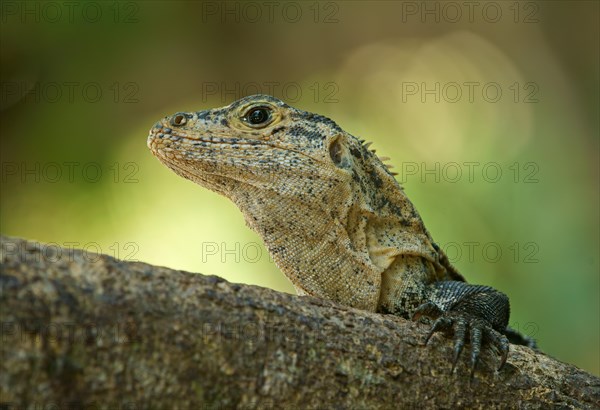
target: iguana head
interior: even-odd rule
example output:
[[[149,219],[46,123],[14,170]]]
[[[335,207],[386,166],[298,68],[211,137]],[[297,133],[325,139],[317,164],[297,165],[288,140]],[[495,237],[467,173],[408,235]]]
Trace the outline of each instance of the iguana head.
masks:
[[[323,116],[296,109],[271,96],[255,95],[239,100],[223,108],[187,113],[182,112],[166,117],[153,126],[148,137],[148,146],[161,161],[180,175],[228,197],[235,202],[244,214],[248,224],[261,235],[276,262],[297,287],[308,293],[318,295],[326,289],[328,298],[373,311],[377,301],[382,271],[388,267],[397,255],[404,253],[433,253],[420,218],[387,168],[366,144],[343,130],[333,121]],[[363,294],[355,292],[357,281],[362,283]],[[339,275],[349,277],[340,281]]]
[[[302,191],[319,192],[327,185],[328,190],[340,189],[340,185],[350,185],[352,179],[360,183],[361,171],[365,169],[366,161],[370,161],[379,172],[370,171],[376,185],[381,185],[381,174],[388,174],[387,169],[360,141],[344,131],[333,121],[323,116],[296,109],[273,97],[265,95],[254,95],[239,100],[226,107],[191,113],[180,112],[164,118],[153,127],[148,138],[148,146],[160,160],[175,171],[194,181],[231,197],[240,185],[249,185],[279,192],[284,195],[289,192],[290,186],[302,185]],[[296,184],[300,177],[307,179],[301,184]]]

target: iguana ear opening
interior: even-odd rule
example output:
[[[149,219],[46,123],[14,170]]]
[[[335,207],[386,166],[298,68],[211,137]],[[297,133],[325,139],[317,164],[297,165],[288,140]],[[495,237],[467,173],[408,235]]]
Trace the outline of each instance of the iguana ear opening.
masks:
[[[340,168],[346,168],[350,165],[347,156],[347,149],[343,143],[343,139],[341,134],[333,138],[329,145],[329,153],[332,160],[335,165]]]

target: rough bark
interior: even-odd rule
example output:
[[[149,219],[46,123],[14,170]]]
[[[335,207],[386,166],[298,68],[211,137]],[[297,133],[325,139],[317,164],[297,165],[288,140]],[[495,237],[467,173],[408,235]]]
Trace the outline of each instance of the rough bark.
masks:
[[[367,313],[310,297],[298,297],[255,286],[232,284],[222,279],[133,262],[125,262],[106,256],[42,245],[18,239],[3,237],[1,251],[1,320],[2,330],[0,394],[5,407],[64,408],[287,408],[442,408],[459,407],[482,408],[596,408],[600,401],[600,379],[574,367],[527,348],[511,345],[508,363],[499,373],[494,371],[498,358],[486,351],[474,379],[470,382],[466,353],[454,375],[450,375],[452,340],[436,334],[428,347],[422,344],[429,327],[392,316]]]

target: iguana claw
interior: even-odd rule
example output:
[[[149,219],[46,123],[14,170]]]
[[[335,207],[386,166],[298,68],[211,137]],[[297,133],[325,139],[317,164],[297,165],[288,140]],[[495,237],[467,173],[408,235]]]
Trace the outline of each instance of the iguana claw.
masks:
[[[500,352],[501,358],[498,370],[502,368],[506,362],[509,349],[509,342],[506,336],[492,328],[485,320],[463,312],[450,310],[446,312],[443,312],[431,302],[426,302],[417,308],[413,316],[413,320],[423,316],[436,318],[425,340],[426,345],[434,333],[441,331],[447,333],[454,332],[454,355],[451,373],[454,372],[467,338],[471,345],[470,366],[471,376],[472,378],[480,355],[482,342],[486,341],[495,349]]]

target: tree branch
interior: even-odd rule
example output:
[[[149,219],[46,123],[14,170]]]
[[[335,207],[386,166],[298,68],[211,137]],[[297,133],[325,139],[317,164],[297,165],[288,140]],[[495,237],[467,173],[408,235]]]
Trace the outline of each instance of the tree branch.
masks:
[[[2,237],[1,295],[2,353],[0,383],[1,400],[5,406],[53,405],[63,408],[94,405],[98,408],[357,408],[538,407],[593,408],[600,403],[600,379],[581,370],[524,347],[511,345],[508,362],[500,372],[494,372],[498,358],[486,350],[474,378],[470,382],[466,353],[451,376],[452,340],[436,334],[427,347],[422,344],[429,327],[388,315],[371,314],[310,297],[298,297],[255,286],[232,284],[214,276],[205,276],[141,263],[120,261],[111,257]]]

